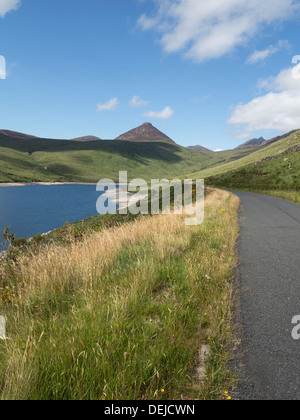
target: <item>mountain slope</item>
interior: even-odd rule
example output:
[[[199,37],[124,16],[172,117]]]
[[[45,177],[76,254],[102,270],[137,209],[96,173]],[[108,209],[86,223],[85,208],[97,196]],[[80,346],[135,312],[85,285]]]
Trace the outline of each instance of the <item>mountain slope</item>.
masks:
[[[238,160],[221,165],[209,168],[199,172],[189,174],[189,177],[196,178],[206,178],[224,173],[235,170],[256,162],[270,156],[274,156],[286,150],[290,147],[295,145],[300,144],[300,130],[294,131],[289,135],[281,136],[281,140],[278,140],[265,147],[261,147],[257,150],[253,152]]]
[[[54,182],[97,182],[103,178],[111,178],[118,181],[119,170],[128,171],[128,175],[131,179],[139,177],[144,179],[183,176],[189,171],[194,171],[220,163],[223,158],[190,150],[173,143],[155,141],[151,142],[147,141],[140,142],[122,141],[115,140],[82,142],[69,140],[56,140],[36,138],[34,139],[9,137],[5,135],[0,135],[0,182],[37,182],[41,181]]]
[[[175,144],[175,142],[166,135],[153,126],[151,123],[145,123],[140,126],[123,134],[116,138],[116,140],[129,141],[166,141],[169,143]]]
[[[217,166],[227,162],[233,162],[248,155],[252,149],[236,150],[213,153],[204,153],[182,147],[172,142],[164,141],[136,141],[104,140],[95,141],[59,140],[36,138],[18,138],[0,134],[0,182],[97,182],[103,178],[110,178],[118,181],[119,170],[128,171],[129,178],[142,178],[148,180],[152,178],[168,178],[179,177],[184,178],[188,172],[193,172]]]
[[[212,177],[207,179],[207,183],[219,187],[232,189],[253,190],[260,190],[264,191],[271,190],[285,190],[300,191],[300,144],[298,148],[294,146],[289,149],[291,151],[280,155],[279,157],[268,158],[255,164],[248,165],[242,168]]]
[[[270,145],[286,138],[300,130],[298,129],[289,132],[283,135],[272,138],[266,141],[263,137],[257,138],[252,139],[242,144],[235,149],[243,149],[253,147],[262,147]]]
[[[255,138],[248,141],[242,144],[235,149],[243,149],[251,147],[256,147],[261,146],[267,141],[262,137],[258,138]]]
[[[290,132],[281,136],[278,136],[273,138],[269,140],[266,140],[263,145],[269,145],[277,142],[286,138],[299,131],[299,129],[295,129],[297,130],[293,130]]]
[[[9,130],[0,130],[0,136],[14,137],[15,138],[26,139],[24,138],[31,139],[36,138],[35,136],[22,133]]]
[[[88,142],[89,141],[97,141],[102,140],[98,137],[94,137],[96,136],[88,135],[90,136],[85,136],[72,139],[74,141]]]
[[[195,145],[197,146],[188,146],[187,148],[189,149],[198,151],[208,153],[214,153],[213,151],[200,145]]]

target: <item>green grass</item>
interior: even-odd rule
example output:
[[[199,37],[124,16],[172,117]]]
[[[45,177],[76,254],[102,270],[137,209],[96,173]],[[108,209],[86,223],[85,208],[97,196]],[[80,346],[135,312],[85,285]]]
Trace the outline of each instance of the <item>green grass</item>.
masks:
[[[300,151],[288,154],[257,165],[253,164],[233,171],[211,177],[206,180],[207,185],[215,186],[232,190],[240,190],[261,193],[279,197],[300,204]]]
[[[225,188],[237,189],[262,190],[283,190],[300,191],[300,151],[282,156],[264,163],[248,165],[242,168],[206,179],[209,184]]]
[[[222,399],[234,380],[228,366],[228,349],[232,344],[231,316],[232,272],[235,263],[234,248],[238,230],[237,211],[239,201],[227,193],[219,191],[209,195],[206,202],[206,218],[204,224],[194,228],[186,227],[181,216],[146,216],[132,222],[88,234],[67,244],[52,244],[28,254],[17,257],[13,262],[4,260],[0,264],[1,291],[0,312],[7,317],[7,333],[9,340],[0,343],[0,399],[80,400],[101,399]],[[200,349],[207,345],[210,353],[203,366],[205,375],[200,378],[198,374]]]
[[[242,157],[251,152],[240,150],[228,151],[214,154],[197,152],[168,142],[144,142],[110,141],[81,142],[62,140],[40,139],[16,139],[5,136],[0,136],[0,182],[97,182],[103,178],[110,178],[117,182],[120,170],[127,170],[130,179],[140,177],[144,179],[159,178],[184,177],[186,173],[197,171]]]
[[[270,156],[274,156],[294,145],[300,144],[300,131],[299,131],[285,138],[266,147],[257,150],[238,160],[221,165],[212,167],[195,173],[191,173],[187,176],[194,179],[202,179],[211,177],[231,172],[232,171],[236,171],[243,167],[253,164],[258,161]]]

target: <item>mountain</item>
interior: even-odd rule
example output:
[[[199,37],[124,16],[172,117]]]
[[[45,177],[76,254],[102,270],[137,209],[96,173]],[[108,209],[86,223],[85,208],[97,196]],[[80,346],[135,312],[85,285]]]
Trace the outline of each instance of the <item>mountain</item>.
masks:
[[[22,133],[8,130],[0,130],[0,135],[6,136],[9,137],[24,139],[26,138],[31,139],[36,138],[35,136]]]
[[[184,177],[189,172],[194,172],[240,158],[249,153],[249,149],[223,152],[219,153],[201,153],[178,145],[170,140],[166,141],[160,134],[160,141],[151,140],[131,141],[112,140],[92,141],[72,141],[64,139],[29,138],[25,137],[21,138],[0,134],[0,183],[7,182],[80,182],[95,183],[104,178],[109,178],[117,181],[119,176],[119,170],[128,171],[128,179],[141,178],[148,180],[154,178],[165,178]],[[146,134],[156,132],[153,126]]]
[[[172,144],[177,144],[173,140],[153,126],[151,123],[145,123],[140,126],[123,134],[114,140],[131,141],[139,142],[152,141],[166,141]]]
[[[238,169],[249,164],[258,162],[266,157],[274,156],[286,150],[292,146],[300,144],[300,131],[264,147],[231,150],[217,153],[205,153],[186,148],[178,145],[150,124],[144,124],[141,129],[135,129],[129,136],[133,141],[116,140],[94,141],[74,141],[59,139],[39,138],[5,130],[0,131],[0,182],[80,182],[95,183],[104,178],[108,178],[118,181],[119,170],[128,171],[128,179],[141,178],[148,180],[154,178],[170,178],[174,177],[200,179]],[[134,140],[136,132],[140,140]]]
[[[72,141],[78,141],[85,142],[94,141],[98,141],[102,139],[99,138],[94,136],[88,135],[90,136],[85,136],[72,139]]]
[[[271,144],[266,144],[255,149],[250,148],[239,150],[235,148],[236,152],[246,152],[245,156],[235,160],[211,167],[196,173],[187,174],[189,178],[200,179],[212,177],[230,172],[234,177],[235,172],[242,168],[256,163],[261,161],[265,161],[266,157],[269,162],[269,158],[275,156],[279,159],[284,160],[281,155],[284,152],[288,150],[295,150],[291,147],[300,145],[300,130],[296,130],[280,137],[280,140],[272,140]],[[292,176],[298,177],[298,173],[294,173],[291,171],[290,175]],[[294,154],[298,156],[300,153],[299,151],[294,151]],[[274,183],[276,183],[277,175],[274,178]],[[273,160],[271,160],[270,165],[272,165]]]
[[[269,140],[266,140],[263,145],[269,145],[284,139],[299,131],[299,129],[295,129],[297,130],[293,130],[286,134],[279,136],[273,138]]]
[[[186,147],[189,149],[201,152],[209,153],[213,153],[213,151],[204,147],[200,145],[195,145],[197,146],[192,146]]]
[[[263,137],[257,138],[252,139],[244,143],[236,148],[237,149],[242,149],[258,147],[268,146],[279,141],[284,139],[299,131],[299,129],[297,129],[289,132],[283,135],[272,138],[269,140],[265,140]]]
[[[14,131],[8,130],[0,130],[0,136],[3,136],[8,138],[21,139],[38,139],[38,137],[31,135],[26,134]],[[70,140],[75,141],[86,142],[93,141],[97,141],[102,140],[99,138],[94,136],[88,135],[90,136],[85,136],[72,139]]]
[[[242,144],[235,149],[241,149],[258,147],[264,145],[266,141],[263,137],[259,137],[261,138],[254,138]]]

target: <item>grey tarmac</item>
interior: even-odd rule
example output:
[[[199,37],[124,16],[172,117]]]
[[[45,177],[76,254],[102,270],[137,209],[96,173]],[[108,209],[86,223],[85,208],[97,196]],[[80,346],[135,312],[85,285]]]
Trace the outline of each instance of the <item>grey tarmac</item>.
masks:
[[[242,354],[239,358],[239,372],[241,380],[236,393],[237,399],[284,400],[300,400],[300,340],[296,340],[291,336],[296,325],[292,324],[293,317],[300,315],[300,206],[279,198],[257,194],[232,191],[241,199],[240,222],[241,229],[239,243],[239,291],[241,335],[242,341],[241,350]]]

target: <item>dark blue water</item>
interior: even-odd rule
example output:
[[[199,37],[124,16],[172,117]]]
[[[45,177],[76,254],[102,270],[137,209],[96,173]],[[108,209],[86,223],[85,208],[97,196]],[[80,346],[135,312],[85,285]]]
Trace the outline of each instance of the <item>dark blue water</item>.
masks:
[[[7,225],[11,232],[16,234],[20,238],[25,236],[30,237],[34,236],[39,233],[44,233],[64,225],[66,221],[71,222],[79,221],[97,214],[96,203],[101,193],[97,192],[95,185],[55,185],[51,186],[33,185],[21,187],[0,187],[0,248],[3,249],[2,236],[2,232]]]

